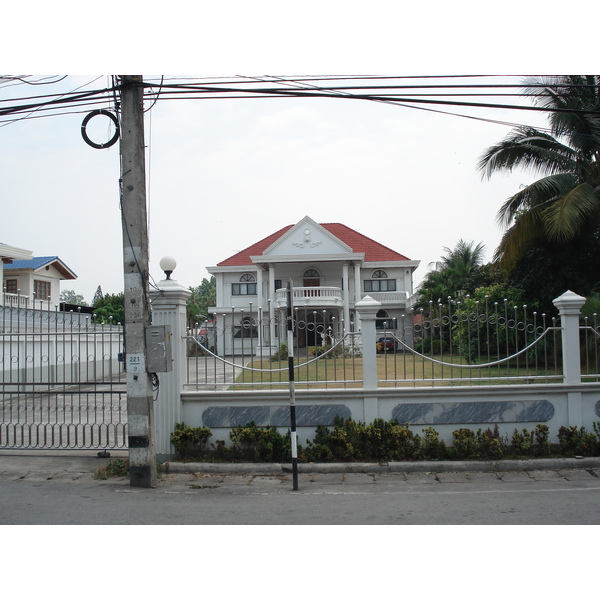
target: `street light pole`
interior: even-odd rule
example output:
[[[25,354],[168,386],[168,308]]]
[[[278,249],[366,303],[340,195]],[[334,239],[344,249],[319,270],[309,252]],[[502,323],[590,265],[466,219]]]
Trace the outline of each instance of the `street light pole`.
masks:
[[[123,239],[125,321],[125,352],[126,358],[128,431],[130,485],[137,487],[156,487],[157,479],[152,376],[146,371],[146,329],[150,324],[150,314],[148,293],[149,271],[149,260],[146,203],[144,132],[143,121],[143,76],[123,76],[119,77],[122,83],[121,94],[121,134],[120,143],[121,165],[121,204]]]

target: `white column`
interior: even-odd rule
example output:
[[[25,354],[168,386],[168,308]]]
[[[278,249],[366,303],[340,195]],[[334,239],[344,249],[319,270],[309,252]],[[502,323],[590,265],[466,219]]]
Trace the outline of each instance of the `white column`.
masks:
[[[580,350],[579,335],[579,321],[581,309],[586,299],[570,291],[568,291],[559,297],[553,300],[553,304],[559,309],[561,319],[562,341],[562,351],[564,383],[571,384],[581,382]]]
[[[559,310],[561,321],[563,370],[563,380],[565,384],[581,384],[581,356],[579,330],[580,310],[585,302],[584,298],[570,291],[568,291],[552,301]],[[581,427],[583,423],[583,409],[581,392],[568,391],[567,398],[568,422],[569,426]]]
[[[376,339],[376,329],[375,325],[377,312],[381,309],[381,303],[368,296],[364,296],[366,297],[356,304],[356,309],[360,316],[362,337],[363,375],[363,385],[364,389],[376,389],[378,381],[377,372]]]
[[[355,306],[360,302],[362,295],[361,285],[360,268],[360,264],[354,263],[354,286],[355,290],[354,297]],[[361,327],[360,316],[356,310],[355,317],[355,331],[359,331]]]
[[[257,272],[257,306],[255,307],[256,311],[256,317],[258,325],[258,341],[259,347],[263,347],[263,329],[262,324],[258,320],[260,313],[260,309],[264,307],[264,301],[263,278],[263,269],[261,265],[258,265]],[[251,315],[253,319],[254,317]]]
[[[171,330],[171,336],[173,367],[172,371],[158,374],[159,384],[158,396],[154,404],[156,431],[156,450],[157,456],[165,458],[174,456],[175,452],[170,442],[170,436],[177,422],[181,422],[181,393],[186,377],[187,345],[186,312],[186,302],[191,292],[172,279],[161,280],[157,285],[158,290],[150,293],[152,305],[152,325],[169,325]]]
[[[347,263],[343,263],[342,267],[343,269],[342,279],[343,281],[343,307],[344,331],[341,332],[342,334],[350,331],[350,323],[349,294],[350,293],[349,286],[349,268]]]
[[[275,289],[275,268],[273,264],[269,264],[269,287],[267,296],[270,300],[269,307],[269,343],[272,350],[276,345],[275,334],[275,321],[274,316],[276,296]]]

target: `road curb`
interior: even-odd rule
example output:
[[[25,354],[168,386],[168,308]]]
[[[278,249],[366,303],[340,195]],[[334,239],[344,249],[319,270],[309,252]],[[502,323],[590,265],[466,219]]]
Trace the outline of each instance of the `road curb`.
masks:
[[[428,461],[373,463],[303,463],[298,465],[298,473],[383,473],[406,472],[489,472],[579,469],[600,469],[600,458],[587,458],[541,459],[486,461]],[[291,464],[269,463],[216,463],[194,462],[166,462],[162,465],[167,473],[240,473],[271,474],[292,473]]]

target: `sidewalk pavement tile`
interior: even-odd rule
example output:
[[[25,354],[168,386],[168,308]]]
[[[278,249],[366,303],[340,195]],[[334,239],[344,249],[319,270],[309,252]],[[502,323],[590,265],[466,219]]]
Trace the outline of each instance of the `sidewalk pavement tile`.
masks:
[[[570,481],[576,481],[593,480],[597,478],[587,470],[583,469],[566,469],[558,471],[561,476]]]
[[[503,471],[501,472],[497,472],[497,476],[504,482],[511,482],[530,481],[531,479],[530,475],[525,471]]]
[[[442,483],[467,483],[470,479],[469,474],[465,472],[459,472],[461,473],[453,472],[440,472],[436,473],[437,479]]]
[[[562,475],[556,471],[549,471],[533,470],[528,472],[530,477],[537,481],[553,481],[560,480],[564,479]]]
[[[406,480],[409,484],[425,484],[430,483],[435,484],[439,483],[435,473],[430,472],[428,473],[414,473],[410,472],[405,474]]]
[[[343,483],[349,485],[372,485],[375,483],[375,479],[374,475],[370,474],[348,473],[344,474]]]

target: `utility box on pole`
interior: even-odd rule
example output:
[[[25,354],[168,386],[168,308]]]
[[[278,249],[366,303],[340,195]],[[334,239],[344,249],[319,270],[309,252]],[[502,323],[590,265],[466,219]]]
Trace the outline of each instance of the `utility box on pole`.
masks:
[[[125,349],[127,369],[127,396],[130,485],[140,487],[157,487],[157,467],[156,463],[152,375],[148,368],[146,344],[146,330],[150,323],[150,311],[148,290],[149,268],[145,175],[145,154],[143,112],[143,76],[120,76],[121,86],[121,138],[120,143],[121,165],[121,204],[123,239],[125,320]]]
[[[171,330],[169,325],[154,325],[146,328],[147,367],[148,372],[153,373],[164,373],[172,371],[173,367],[171,344]]]

